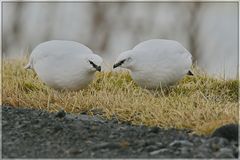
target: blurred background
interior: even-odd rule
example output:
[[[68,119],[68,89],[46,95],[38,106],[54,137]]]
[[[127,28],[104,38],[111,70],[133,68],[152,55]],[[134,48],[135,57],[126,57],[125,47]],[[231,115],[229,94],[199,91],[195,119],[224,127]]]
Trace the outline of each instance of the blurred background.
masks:
[[[130,2],[123,2],[119,3],[107,2],[103,3],[77,2],[72,3],[68,2],[3,2],[3,57],[14,58],[23,56],[29,52],[40,43],[46,41],[56,39],[76,41],[82,43],[104,58],[106,66],[106,69],[110,69],[117,55],[124,51],[132,48],[137,44],[145,40],[156,38],[169,39],[178,41],[187,49],[191,52],[194,61],[198,66],[211,75],[218,76],[229,79],[238,79],[238,3],[236,2],[178,2],[148,2],[138,3]]]

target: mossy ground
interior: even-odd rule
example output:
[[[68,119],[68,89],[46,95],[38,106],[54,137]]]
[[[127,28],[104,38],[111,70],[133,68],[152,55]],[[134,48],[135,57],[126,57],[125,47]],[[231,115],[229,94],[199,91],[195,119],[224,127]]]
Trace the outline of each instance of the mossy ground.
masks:
[[[238,101],[238,96],[239,80],[221,80],[215,79],[196,71],[194,76],[187,76],[174,86],[167,88],[154,91],[140,88],[133,82],[128,72],[105,72],[97,73],[94,81],[86,89],[78,91],[57,91],[48,87],[42,83],[33,71],[29,70],[24,70],[23,67],[27,62],[24,60],[3,60],[2,89],[2,104],[20,107],[28,107],[46,110],[52,112],[58,111],[63,109],[67,112],[77,113],[86,112],[91,115],[97,112],[101,112],[103,117],[110,119],[114,117],[121,121],[126,121],[138,125],[157,126],[167,128],[171,127],[191,130],[195,133],[201,135],[208,135],[216,128],[227,123],[238,123],[239,118]]]

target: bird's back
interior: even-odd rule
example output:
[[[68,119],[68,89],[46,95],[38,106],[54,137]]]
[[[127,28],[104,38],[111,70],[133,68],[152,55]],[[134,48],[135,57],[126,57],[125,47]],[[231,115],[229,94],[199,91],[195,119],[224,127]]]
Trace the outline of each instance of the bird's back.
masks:
[[[42,54],[37,56],[57,55],[68,54],[74,53],[85,54],[93,53],[92,52],[88,47],[87,47],[77,42],[71,41],[55,40],[51,40],[53,41],[48,41],[40,44],[33,50],[32,54]]]
[[[165,54],[177,54],[184,53],[182,54],[188,53],[189,55],[189,53],[181,44],[176,41],[171,40],[157,39],[151,39],[153,40],[148,40],[138,44],[138,45],[133,48],[133,50],[146,51],[150,54],[154,56],[154,55]],[[152,52],[149,52],[150,51]]]
[[[134,51],[138,51],[135,53],[139,54],[138,58],[145,59],[141,61],[142,65],[145,65],[142,63],[146,63],[146,65],[150,65],[157,64],[161,65],[162,64],[164,68],[164,65],[170,66],[169,65],[174,65],[174,63],[178,63],[175,65],[178,65],[182,63],[184,65],[190,66],[192,62],[191,57],[192,57],[190,53],[179,43],[175,41],[171,40],[154,39],[152,40],[144,41],[133,48]]]

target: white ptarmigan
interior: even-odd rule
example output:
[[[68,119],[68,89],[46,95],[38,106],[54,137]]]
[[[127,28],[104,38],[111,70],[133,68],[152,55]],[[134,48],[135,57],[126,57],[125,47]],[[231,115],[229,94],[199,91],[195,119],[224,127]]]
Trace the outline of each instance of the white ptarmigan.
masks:
[[[71,41],[55,40],[44,42],[36,47],[31,53],[29,63],[24,67],[27,69],[34,69],[37,74],[44,83],[49,86],[55,89],[62,89],[77,90],[85,88],[89,83],[93,80],[95,71],[101,71],[101,66],[103,61],[101,57],[95,54],[87,47],[77,42]]]
[[[136,46],[131,50],[126,51],[120,54],[115,63],[113,68],[120,67],[125,68],[130,70],[131,76],[136,83],[143,88],[154,89],[171,85],[175,83],[181,79],[184,75],[188,74],[192,74],[190,70],[192,63],[192,57],[190,53],[179,43],[175,41],[171,40],[157,39],[153,39],[142,42]]]

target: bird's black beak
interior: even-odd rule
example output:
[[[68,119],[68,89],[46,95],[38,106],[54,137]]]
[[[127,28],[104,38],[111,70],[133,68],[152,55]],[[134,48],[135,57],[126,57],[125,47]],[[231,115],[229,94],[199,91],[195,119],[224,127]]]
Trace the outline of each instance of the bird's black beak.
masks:
[[[115,68],[121,65],[122,64],[117,63],[113,65],[113,68]]]
[[[96,66],[96,70],[100,72],[101,72],[101,66]]]
[[[94,68],[98,71],[101,72],[101,66],[99,66],[95,64],[91,61],[89,59],[89,62],[92,66]]]
[[[120,66],[126,61],[124,60],[121,61],[113,65],[113,68],[115,68]]]

